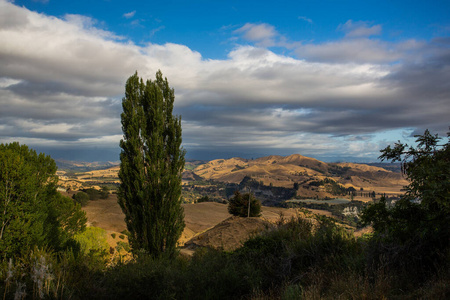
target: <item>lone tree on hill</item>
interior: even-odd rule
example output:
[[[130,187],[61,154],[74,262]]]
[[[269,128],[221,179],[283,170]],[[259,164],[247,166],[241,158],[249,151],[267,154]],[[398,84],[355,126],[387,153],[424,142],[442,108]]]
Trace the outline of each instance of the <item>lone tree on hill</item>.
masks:
[[[174,99],[174,90],[169,85],[167,78],[163,79],[162,73],[158,70],[155,81],[147,80],[146,84],[138,76],[137,72],[126,81],[125,96],[122,101],[123,111],[121,115],[123,138],[120,143],[122,150],[120,156],[121,163],[119,174],[121,182],[119,189],[119,203],[125,215],[125,219],[130,235],[129,239],[133,250],[143,249],[156,257],[164,254],[173,255],[179,238],[185,226],[183,209],[181,205],[181,175],[185,162],[185,151],[181,147],[182,140],[181,117],[172,115]]]
[[[235,191],[234,197],[230,198],[229,203],[228,209],[229,213],[235,216],[246,217],[259,217],[261,210],[261,205],[260,201],[255,198],[251,193],[242,194],[238,191]]]

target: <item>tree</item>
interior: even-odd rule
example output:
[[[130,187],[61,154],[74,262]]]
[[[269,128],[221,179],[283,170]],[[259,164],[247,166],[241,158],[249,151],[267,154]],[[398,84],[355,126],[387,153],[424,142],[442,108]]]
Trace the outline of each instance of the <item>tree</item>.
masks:
[[[450,142],[439,145],[441,138],[437,135],[432,135],[427,129],[423,135],[416,135],[417,148],[411,147],[398,141],[393,148],[389,146],[381,151],[383,154],[379,157],[383,160],[388,159],[393,162],[397,161],[401,161],[402,167],[402,171],[410,181],[409,185],[405,187],[405,193],[392,210],[386,210],[385,215],[382,222],[373,222],[380,230],[394,230],[394,223],[402,219],[406,222],[405,218],[412,218],[408,222],[408,226],[399,226],[398,230],[402,231],[420,226],[424,229],[429,228],[421,233],[425,234],[429,230],[434,232],[437,228],[448,229],[448,225],[450,209]],[[366,222],[372,222],[370,209],[362,216]],[[423,217],[418,219],[414,217],[414,214],[417,218],[420,214]],[[381,227],[381,223],[387,224]]]
[[[74,194],[72,198],[83,207],[84,206],[88,203],[90,199],[89,195],[86,192],[80,191],[76,194]]]
[[[0,144],[0,257],[5,258],[22,255],[35,246],[49,246],[57,250],[65,246],[76,232],[84,230],[86,218],[79,205],[76,205],[72,199],[63,196],[56,191],[56,184],[58,180],[56,173],[56,165],[54,160],[42,153],[40,154],[24,145],[15,142],[10,144]]]
[[[381,151],[383,155],[379,156],[383,160],[400,161],[402,165],[402,171],[411,182],[405,188],[405,193],[401,198],[392,208],[388,208],[384,197],[377,203],[371,205],[363,211],[361,218],[364,224],[372,224],[375,231],[375,239],[384,244],[383,249],[391,249],[393,254],[403,253],[404,257],[408,256],[415,260],[407,264],[411,266],[432,267],[440,264],[436,262],[449,247],[450,235],[450,141],[440,144],[441,138],[437,135],[432,135],[427,129],[423,135],[416,135],[416,148],[400,142],[396,143],[394,147],[389,146]],[[418,259],[424,260],[418,263]],[[404,248],[404,252],[399,251]]]
[[[176,248],[177,242],[184,228],[184,216],[181,204],[181,174],[183,170],[185,161],[185,152],[181,147],[182,138],[181,117],[172,115],[174,100],[174,90],[169,85],[167,78],[163,79],[161,71],[157,71],[155,81],[147,80],[146,84],[138,76],[137,72],[127,80],[125,88],[125,96],[122,101],[123,111],[121,115],[123,138],[120,143],[122,150],[120,156],[121,163],[119,174],[121,182],[118,192],[119,203],[125,215],[125,220],[130,234],[129,238],[133,251],[144,249],[154,256],[165,254],[172,255]]]
[[[242,194],[238,191],[236,191],[233,197],[229,199],[229,204],[228,209],[229,213],[235,216],[246,217],[259,217],[261,209],[261,205],[260,201],[255,198],[251,193]]]

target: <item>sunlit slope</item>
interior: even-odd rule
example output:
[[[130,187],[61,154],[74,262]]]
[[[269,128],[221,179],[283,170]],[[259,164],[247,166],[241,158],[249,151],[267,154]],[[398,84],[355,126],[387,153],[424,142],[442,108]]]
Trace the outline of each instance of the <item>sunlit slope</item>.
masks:
[[[307,157],[297,154],[285,157],[281,156],[269,156],[251,160],[239,158],[223,159],[215,160],[199,166],[192,171],[200,177],[228,183],[240,183],[244,177],[248,176],[263,183],[265,185],[269,185],[289,188],[293,187],[294,183],[305,184],[314,180],[318,181],[330,178],[346,187],[353,187],[358,190],[362,189],[380,192],[386,189],[393,192],[400,192],[400,189],[408,183],[401,174],[386,170],[382,168],[363,164],[347,163],[325,163],[313,158]]]

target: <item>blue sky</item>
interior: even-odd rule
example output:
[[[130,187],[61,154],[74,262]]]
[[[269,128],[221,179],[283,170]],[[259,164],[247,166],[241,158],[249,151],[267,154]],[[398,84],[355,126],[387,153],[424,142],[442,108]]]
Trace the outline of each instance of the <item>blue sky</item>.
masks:
[[[302,41],[321,42],[341,39],[345,33],[338,29],[339,25],[344,24],[349,20],[366,22],[370,25],[383,25],[382,40],[427,39],[448,33],[448,23],[450,6],[448,1],[307,1],[212,1],[115,1],[111,0],[97,1],[29,1],[13,1],[17,5],[22,5],[34,11],[62,18],[67,14],[75,14],[93,18],[95,26],[107,30],[141,45],[149,43],[163,44],[169,42],[188,46],[192,50],[200,52],[203,57],[215,59],[225,58],[227,53],[234,48],[232,32],[247,23],[262,24],[270,24],[290,41]]]
[[[421,133],[427,128],[442,135],[448,131],[450,106],[450,1],[185,1],[53,1],[0,1],[0,142],[19,141],[55,157],[76,160],[117,160],[119,151],[121,102],[126,79],[137,70],[140,76],[151,79],[160,68],[176,91],[175,111],[183,118],[183,142],[188,158],[207,159],[241,156],[249,158],[272,154],[286,155],[298,153],[327,161],[375,161],[380,149],[398,140],[411,141],[414,134]]]

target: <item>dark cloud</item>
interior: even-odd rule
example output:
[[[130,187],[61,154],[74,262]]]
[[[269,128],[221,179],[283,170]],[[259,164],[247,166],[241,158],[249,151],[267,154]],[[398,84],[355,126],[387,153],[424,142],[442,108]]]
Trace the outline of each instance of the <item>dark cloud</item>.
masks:
[[[119,153],[121,100],[126,79],[137,70],[142,78],[153,78],[156,70],[161,69],[176,92],[175,113],[182,115],[184,146],[192,156],[212,158],[216,155],[224,157],[238,155],[249,157],[263,155],[300,153],[322,158],[347,157],[370,160],[378,156],[378,150],[391,140],[382,140],[379,135],[389,131],[397,133],[402,130],[411,133],[425,128],[447,130],[449,101],[450,63],[449,38],[436,38],[430,42],[409,40],[395,43],[369,38],[381,32],[381,27],[375,24],[351,22],[341,26],[347,36],[340,40],[318,44],[281,43],[285,40],[270,24],[247,24],[234,32],[260,46],[237,46],[224,60],[208,60],[186,46],[174,44],[138,46],[130,42],[121,40],[113,34],[97,29],[93,20],[80,16],[70,16],[63,20],[38,14],[0,0],[0,16],[12,15],[17,17],[0,18],[0,39],[9,41],[0,46],[0,142],[19,141],[54,153],[72,155],[79,149],[81,153],[109,153],[112,158]],[[267,48],[273,45],[294,50],[298,58],[276,54]]]

